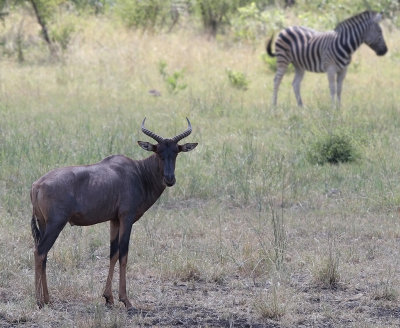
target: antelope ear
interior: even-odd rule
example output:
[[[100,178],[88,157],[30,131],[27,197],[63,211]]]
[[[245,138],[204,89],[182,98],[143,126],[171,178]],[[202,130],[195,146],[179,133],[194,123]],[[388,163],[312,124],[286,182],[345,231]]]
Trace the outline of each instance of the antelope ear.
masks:
[[[381,13],[377,13],[373,19],[373,20],[375,23],[379,23],[382,19],[382,15]]]
[[[147,151],[153,151],[153,153],[156,149],[156,146],[148,142],[138,141],[139,146],[143,149]]]
[[[183,145],[178,145],[179,152],[187,152],[192,150],[199,144],[197,143],[187,143]]]

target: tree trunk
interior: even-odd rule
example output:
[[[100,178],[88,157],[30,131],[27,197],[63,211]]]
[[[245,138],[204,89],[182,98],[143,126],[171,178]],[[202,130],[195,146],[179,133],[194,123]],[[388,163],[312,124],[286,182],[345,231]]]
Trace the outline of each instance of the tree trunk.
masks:
[[[53,55],[55,55],[55,50],[51,41],[49,35],[46,23],[44,19],[39,11],[36,1],[37,0],[29,0],[31,3],[33,8],[38,22],[42,29],[42,34],[44,38],[44,39],[48,45],[50,52]]]
[[[295,4],[295,0],[285,0],[285,7],[290,7],[294,5]]]

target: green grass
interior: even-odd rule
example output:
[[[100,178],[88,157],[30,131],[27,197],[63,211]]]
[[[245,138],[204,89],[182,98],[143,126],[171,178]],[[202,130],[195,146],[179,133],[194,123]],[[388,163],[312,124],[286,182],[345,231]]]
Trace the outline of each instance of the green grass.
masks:
[[[400,324],[397,317],[371,315],[383,308],[396,309],[399,281],[398,255],[400,187],[400,133],[398,60],[400,33],[385,31],[390,51],[385,57],[378,58],[364,46],[354,57],[358,70],[350,70],[344,82],[341,110],[331,108],[326,75],[307,73],[301,87],[305,108],[297,108],[291,85],[292,74],[285,75],[278,97],[278,108],[270,107],[273,73],[265,71],[265,64],[259,59],[264,50],[262,41],[257,49],[238,44],[220,44],[189,32],[149,35],[126,30],[103,19],[89,19],[73,39],[61,62],[49,62],[44,48],[26,55],[24,64],[5,58],[0,63],[0,292],[0,324],[24,321],[26,326],[71,326],[74,319],[81,326],[121,327],[126,324],[163,323],[157,319],[174,307],[186,321],[194,311],[210,317],[209,325],[223,325],[209,313],[238,322],[244,317],[263,321],[271,317],[290,327],[303,322],[316,325],[330,322],[336,326],[346,326],[348,322],[393,326]],[[31,183],[51,169],[60,166],[94,163],[111,154],[124,154],[138,160],[147,156],[135,141],[149,139],[139,131],[144,116],[148,128],[165,137],[173,136],[186,128],[186,115],[191,121],[194,131],[187,141],[200,143],[194,152],[179,155],[176,168],[177,184],[163,194],[159,202],[136,224],[132,234],[128,275],[129,294],[136,305],[149,307],[157,316],[127,318],[121,307],[108,311],[102,307],[101,295],[108,268],[108,224],[89,227],[66,227],[50,252],[48,265],[50,296],[54,303],[40,312],[35,308],[33,281],[33,242],[30,233],[31,208],[29,194]],[[339,130],[351,137],[360,154],[355,162],[335,165],[314,165],[307,158],[310,146],[320,137]],[[323,291],[314,281],[313,274],[327,254],[335,258],[340,254],[340,287],[338,291]],[[169,93],[158,69],[159,61],[165,61],[171,72],[184,70],[187,87],[176,94]],[[226,78],[226,69],[244,73],[249,82],[247,91],[234,90]],[[346,306],[357,292],[362,294],[360,304],[348,311]],[[285,221],[274,234],[274,214]],[[389,287],[381,288],[390,267],[392,271]],[[147,92],[156,88],[163,95],[154,98]],[[331,305],[345,310],[340,313],[326,311]],[[284,311],[280,303],[280,290],[284,290]],[[317,297],[323,302],[318,309],[312,299]],[[333,250],[328,247],[332,235],[336,242]],[[116,273],[113,288],[116,296],[118,277]],[[286,246],[277,252],[280,242]]]

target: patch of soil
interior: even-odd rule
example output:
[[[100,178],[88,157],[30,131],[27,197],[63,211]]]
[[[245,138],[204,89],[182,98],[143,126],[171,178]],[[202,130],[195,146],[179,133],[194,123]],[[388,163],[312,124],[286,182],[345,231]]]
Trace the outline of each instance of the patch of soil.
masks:
[[[177,326],[188,327],[226,327],[271,328],[276,328],[280,327],[278,324],[254,321],[250,318],[238,315],[229,315],[228,317],[215,311],[216,310],[193,305],[184,305],[182,306],[165,307],[159,306],[154,311],[135,310],[130,312],[131,315],[137,315],[142,324],[148,326],[166,326],[173,327]]]
[[[13,319],[2,313],[0,313],[0,327],[15,327],[28,322],[29,320],[25,317],[21,317],[17,319]]]
[[[377,307],[370,313],[374,316],[381,318],[383,317],[388,318],[400,319],[400,307],[396,307],[392,308],[388,307]]]

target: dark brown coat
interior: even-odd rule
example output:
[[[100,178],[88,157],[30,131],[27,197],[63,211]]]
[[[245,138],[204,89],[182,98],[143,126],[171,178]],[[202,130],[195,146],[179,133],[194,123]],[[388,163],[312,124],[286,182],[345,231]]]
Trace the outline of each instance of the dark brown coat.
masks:
[[[137,142],[144,149],[155,153],[144,160],[134,160],[122,155],[112,155],[95,164],[83,166],[73,166],[60,168],[50,171],[33,183],[31,191],[31,199],[33,210],[31,225],[35,244],[35,279],[36,297],[39,308],[49,301],[46,277],[46,266],[47,254],[67,222],[72,225],[85,226],[103,222],[110,221],[110,266],[104,296],[108,305],[113,304],[111,285],[115,263],[119,259],[120,267],[120,275],[119,298],[129,310],[133,308],[126,294],[126,267],[129,243],[132,226],[155,202],[160,196],[166,187],[175,185],[175,177],[174,173],[177,154],[182,151],[190,151],[196,147],[197,143],[178,145],[178,141],[187,136],[191,133],[191,126],[188,119],[189,127],[185,132],[171,139],[164,139],[144,128],[144,120],[142,124],[143,132],[159,142],[155,145],[141,141]]]

